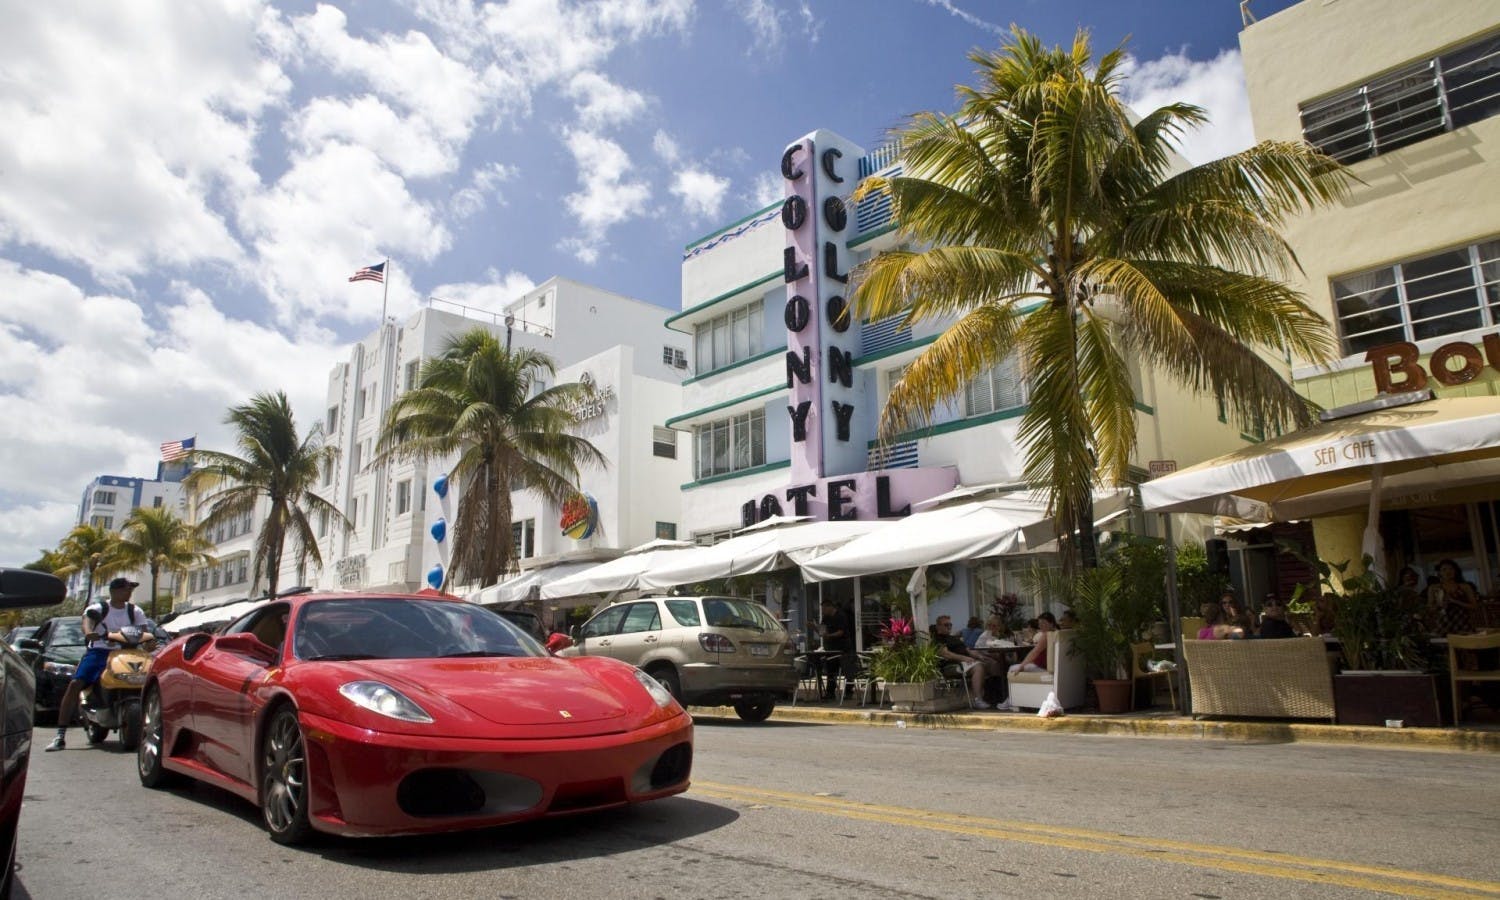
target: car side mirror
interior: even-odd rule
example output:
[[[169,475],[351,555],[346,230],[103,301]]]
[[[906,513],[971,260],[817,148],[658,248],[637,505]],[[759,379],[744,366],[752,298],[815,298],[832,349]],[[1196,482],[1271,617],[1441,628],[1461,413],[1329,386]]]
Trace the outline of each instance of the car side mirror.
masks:
[[[571,637],[575,644],[582,641],[581,626],[575,625],[569,629],[569,636]]]
[[[66,595],[66,586],[61,579],[49,573],[17,568],[0,568],[0,609],[16,609],[55,605],[63,601]]]

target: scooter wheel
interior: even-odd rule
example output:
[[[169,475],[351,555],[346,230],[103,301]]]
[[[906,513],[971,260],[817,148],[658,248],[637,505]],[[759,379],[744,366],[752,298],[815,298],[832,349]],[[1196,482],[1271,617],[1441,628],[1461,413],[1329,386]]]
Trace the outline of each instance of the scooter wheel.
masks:
[[[140,743],[142,732],[141,704],[133,700],[121,703],[120,714],[120,726],[119,735],[122,750],[126,752],[134,752]]]
[[[110,730],[94,723],[89,722],[84,725],[85,734],[89,743],[95,745],[102,743],[106,738]]]

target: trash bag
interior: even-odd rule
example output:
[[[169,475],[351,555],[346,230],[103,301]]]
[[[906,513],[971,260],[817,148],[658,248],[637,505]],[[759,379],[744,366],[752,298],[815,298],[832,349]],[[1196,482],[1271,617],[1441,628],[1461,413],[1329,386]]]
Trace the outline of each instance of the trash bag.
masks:
[[[1057,698],[1055,692],[1049,692],[1038,712],[1038,717],[1049,718],[1056,717],[1060,717],[1064,715],[1064,710]]]

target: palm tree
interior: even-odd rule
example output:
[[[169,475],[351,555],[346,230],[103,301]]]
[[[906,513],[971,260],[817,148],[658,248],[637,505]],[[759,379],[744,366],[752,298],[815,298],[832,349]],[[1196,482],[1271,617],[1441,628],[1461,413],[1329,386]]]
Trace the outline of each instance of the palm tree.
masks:
[[[119,537],[117,533],[103,527],[89,524],[81,524],[73,528],[58,546],[55,561],[60,563],[54,573],[65,579],[84,571],[88,577],[84,597],[86,602],[92,599],[95,579],[109,576],[125,568],[121,563],[118,552]]]
[[[231,408],[224,421],[236,430],[236,443],[244,457],[221,452],[194,449],[192,456],[194,469],[185,481],[190,490],[205,492],[210,511],[199,525],[204,534],[223,523],[253,514],[262,496],[269,500],[268,514],[256,537],[252,581],[258,584],[264,572],[269,595],[276,594],[286,540],[291,539],[299,568],[311,559],[319,568],[323,562],[308,516],[320,512],[347,529],[350,524],[336,506],[313,491],[325,462],[337,458],[337,447],[324,444],[321,428],[315,427],[299,439],[294,417],[284,392],[256,394],[249,403]]]
[[[157,613],[158,579],[161,572],[185,574],[192,565],[211,563],[215,560],[209,551],[214,546],[192,526],[167,509],[138,507],[127,518],[119,543],[119,553],[126,565],[131,569],[148,568],[150,575],[151,602],[149,616],[155,620]]]
[[[871,319],[902,313],[909,322],[952,319],[952,323],[908,368],[882,411],[880,431],[886,439],[928,423],[935,408],[1014,353],[1029,381],[1030,400],[1019,429],[1026,481],[1047,491],[1060,536],[1076,535],[1084,566],[1094,565],[1091,496],[1096,483],[1122,484],[1137,437],[1128,357],[1186,386],[1222,398],[1240,420],[1278,429],[1311,421],[1312,409],[1261,354],[1290,352],[1313,362],[1331,358],[1333,343],[1327,323],[1281,280],[1298,262],[1278,230],[1292,215],[1343,196],[1349,177],[1336,162],[1301,143],[1267,141],[1228,157],[1184,170],[1174,151],[1183,132],[1207,121],[1203,109],[1172,103],[1137,119],[1120,100],[1122,47],[1093,60],[1087,32],[1079,31],[1070,48],[1047,48],[1034,36],[1016,28],[999,52],[973,52],[980,86],[959,88],[958,114],[921,113],[898,132],[905,175],[866,180],[854,197],[888,192],[905,239],[931,249],[882,253],[862,267],[854,297],[856,311]]]
[[[580,465],[605,465],[604,455],[587,440],[568,432],[581,421],[573,409],[593,395],[592,387],[572,382],[534,390],[556,371],[551,357],[532,349],[507,349],[488,331],[479,327],[451,338],[441,354],[424,362],[417,388],[398,397],[389,411],[377,449],[378,460],[393,456],[427,460],[458,454],[449,477],[459,488],[458,510],[453,529],[451,562],[443,582],[477,579],[483,587],[494,584],[509,567],[512,555],[511,490],[534,489],[556,505],[576,494]]]

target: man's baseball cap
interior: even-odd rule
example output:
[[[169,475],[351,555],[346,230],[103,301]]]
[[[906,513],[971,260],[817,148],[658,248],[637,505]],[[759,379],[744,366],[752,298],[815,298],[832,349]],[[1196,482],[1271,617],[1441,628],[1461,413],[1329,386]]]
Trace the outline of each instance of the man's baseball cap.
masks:
[[[109,584],[109,589],[112,590],[123,588],[135,588],[139,586],[139,582],[133,581],[123,577],[116,577]]]

